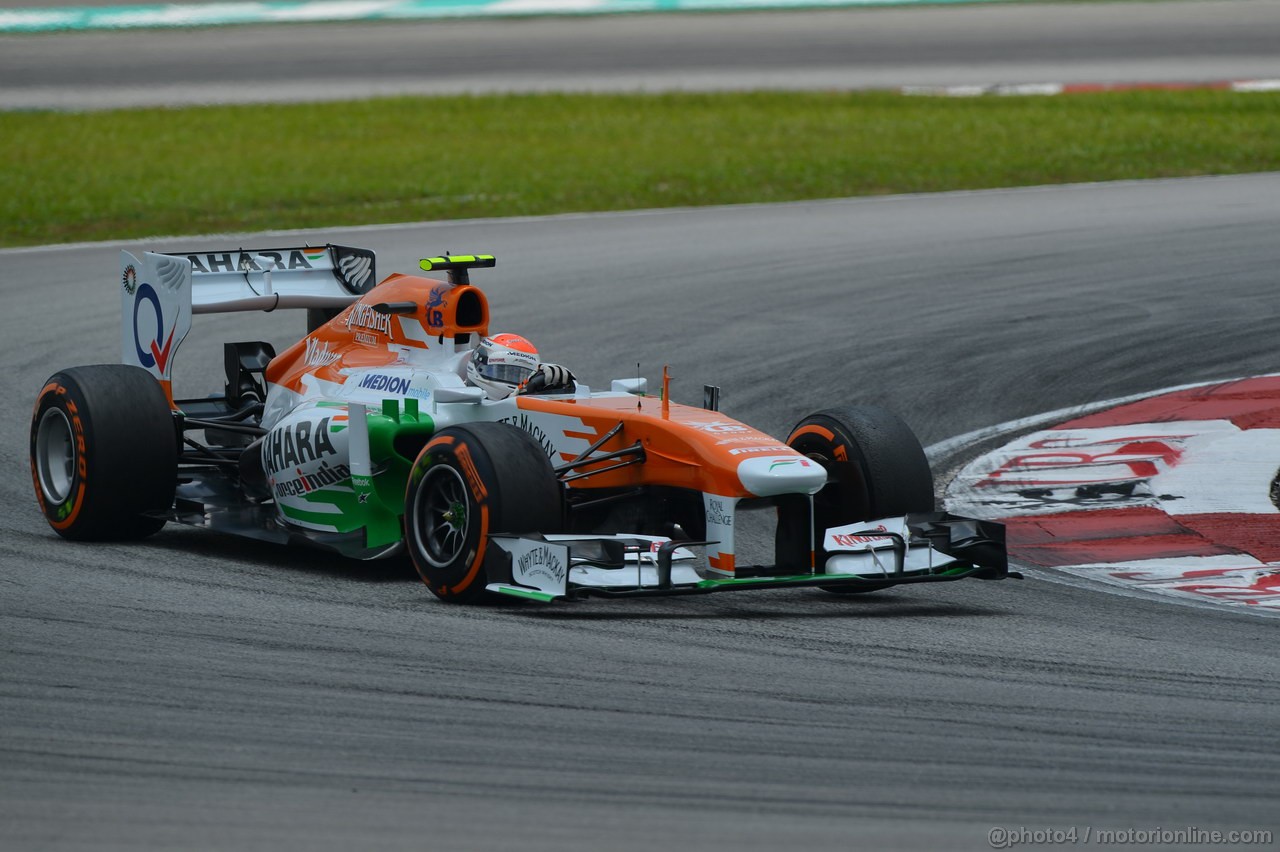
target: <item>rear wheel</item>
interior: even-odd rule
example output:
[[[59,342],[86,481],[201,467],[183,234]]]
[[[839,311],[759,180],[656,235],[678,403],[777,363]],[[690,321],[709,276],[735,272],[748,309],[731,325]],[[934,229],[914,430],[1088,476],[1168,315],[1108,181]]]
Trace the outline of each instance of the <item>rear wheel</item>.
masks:
[[[30,462],[37,499],[50,526],[61,536],[75,540],[126,540],[143,538],[158,531],[166,522],[161,516],[171,508],[176,485],[177,465],[177,434],[168,401],[156,380],[144,369],[127,365],[99,365],[69,369],[53,374],[39,394],[32,417],[30,436]]]
[[[922,447],[911,429],[893,413],[877,406],[856,406],[823,410],[801,420],[791,432],[786,444],[825,466],[830,482],[814,497],[817,569],[824,567],[828,555],[822,547],[822,533],[828,528],[856,522],[934,510],[933,477]],[[776,544],[778,564],[807,565],[809,545],[807,512],[798,504],[784,507],[779,522]],[[829,587],[828,592],[851,593],[876,590]]]
[[[562,488],[543,450],[527,433],[506,424],[475,423],[440,430],[419,453],[410,475],[406,493],[405,536],[411,558],[422,579],[440,599],[455,602],[473,602],[483,598],[488,579],[484,561],[492,557],[487,536],[494,533],[560,532],[563,523]]]

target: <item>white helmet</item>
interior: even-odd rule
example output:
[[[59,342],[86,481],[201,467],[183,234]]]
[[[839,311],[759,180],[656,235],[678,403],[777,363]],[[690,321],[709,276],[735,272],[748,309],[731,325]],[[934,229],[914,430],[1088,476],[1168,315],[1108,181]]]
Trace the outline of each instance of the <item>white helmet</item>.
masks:
[[[533,345],[521,335],[503,333],[484,338],[467,363],[467,378],[470,383],[483,389],[490,399],[498,400],[506,398],[531,376],[539,364],[539,356]]]

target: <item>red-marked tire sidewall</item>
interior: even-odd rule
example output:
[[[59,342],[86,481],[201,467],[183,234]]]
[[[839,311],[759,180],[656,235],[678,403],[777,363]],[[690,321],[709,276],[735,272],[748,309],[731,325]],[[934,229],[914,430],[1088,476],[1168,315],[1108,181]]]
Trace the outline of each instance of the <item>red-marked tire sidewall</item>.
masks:
[[[144,369],[125,365],[99,365],[63,370],[49,378],[37,396],[30,428],[30,464],[36,499],[48,523],[59,535],[72,540],[126,540],[142,538],[159,530],[166,522],[160,516],[170,510],[176,485],[177,441],[173,418],[162,388]]]
[[[488,576],[485,560],[495,558],[487,538],[490,534],[553,533],[563,529],[563,499],[561,487],[547,458],[536,441],[514,426],[496,423],[476,423],[442,429],[422,448],[410,473],[405,499],[405,541],[411,559],[425,584],[442,600],[464,604],[485,599]]]

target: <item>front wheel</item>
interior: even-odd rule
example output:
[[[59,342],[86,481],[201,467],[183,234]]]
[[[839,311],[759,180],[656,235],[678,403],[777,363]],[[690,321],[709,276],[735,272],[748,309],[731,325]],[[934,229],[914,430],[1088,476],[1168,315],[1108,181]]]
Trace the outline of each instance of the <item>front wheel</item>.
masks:
[[[96,365],[63,370],[50,377],[37,398],[30,429],[30,464],[38,503],[50,526],[60,535],[71,540],[138,540],[156,532],[166,523],[162,516],[171,508],[176,486],[178,449],[176,428],[168,402],[157,381],[146,370],[130,365]]]
[[[434,435],[417,457],[409,478],[405,504],[405,539],[412,561],[426,585],[443,601],[474,602],[484,597],[487,583],[486,558],[491,557],[488,536],[495,533],[556,533],[563,528],[563,499],[561,487],[543,450],[530,435],[512,426],[498,423],[475,423],[447,428]]]
[[[828,555],[821,545],[825,529],[857,522],[934,510],[934,487],[932,474],[920,442],[906,424],[892,412],[877,406],[853,406],[841,409],[825,409],[803,419],[792,429],[786,444],[825,466],[830,481],[814,498],[817,568],[822,571]],[[778,564],[808,564],[808,512],[791,510],[780,518],[776,542]],[[851,590],[832,587],[826,590],[845,594],[875,590],[870,588]]]

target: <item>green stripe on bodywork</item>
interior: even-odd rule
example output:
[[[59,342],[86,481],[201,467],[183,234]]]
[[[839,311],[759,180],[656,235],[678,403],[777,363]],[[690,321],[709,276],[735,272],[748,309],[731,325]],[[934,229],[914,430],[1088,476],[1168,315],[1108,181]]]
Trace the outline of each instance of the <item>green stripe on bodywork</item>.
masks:
[[[331,505],[338,508],[339,512],[312,512],[300,509],[283,502],[279,504],[282,512],[287,518],[338,532],[350,532],[365,526],[362,509],[354,493],[338,488],[350,488],[350,478],[344,480],[335,487],[322,488],[307,494],[302,497],[307,503]]]
[[[548,603],[556,600],[557,596],[552,594],[531,589],[525,589],[509,586],[497,586],[499,587],[487,589],[492,592],[522,599],[529,599],[538,601],[544,603]]]
[[[972,566],[965,564],[954,566],[937,572],[938,576],[954,576],[964,574],[969,572],[972,570]]]
[[[435,431],[434,421],[429,415],[419,410],[417,399],[384,399],[381,411],[376,413],[370,408],[367,416],[370,456],[373,467],[372,487],[361,509],[364,513],[368,547],[376,547],[397,542],[403,538],[402,516],[405,510],[405,494],[409,473],[415,460],[401,455],[396,448],[396,441],[406,436],[417,437],[423,444]]]
[[[367,417],[370,457],[374,474],[368,480],[349,477],[331,487],[318,489],[301,497],[308,503],[335,506],[338,512],[312,512],[282,503],[279,507],[286,518],[344,533],[365,529],[367,548],[377,548],[400,541],[403,536],[402,518],[405,508],[405,494],[409,473],[415,460],[402,455],[396,449],[396,441],[406,436],[417,439],[410,446],[425,442],[435,430],[433,418],[418,409],[418,399],[385,399],[379,411],[368,410]],[[340,403],[320,403],[337,407]]]

